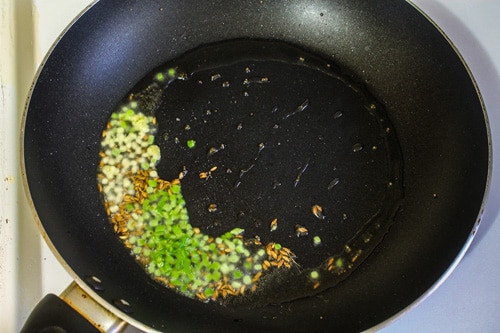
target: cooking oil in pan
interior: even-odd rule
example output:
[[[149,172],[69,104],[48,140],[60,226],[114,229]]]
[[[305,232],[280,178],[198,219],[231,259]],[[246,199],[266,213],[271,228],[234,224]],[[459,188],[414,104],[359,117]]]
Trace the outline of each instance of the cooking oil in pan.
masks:
[[[226,303],[261,304],[278,303],[315,294],[344,280],[376,247],[390,227],[403,197],[401,155],[395,132],[383,107],[359,84],[332,64],[292,46],[277,42],[233,41],[203,47],[186,54],[148,75],[113,113],[103,134],[101,161],[97,177],[106,210],[118,236],[148,273],[159,282],[189,297]]]

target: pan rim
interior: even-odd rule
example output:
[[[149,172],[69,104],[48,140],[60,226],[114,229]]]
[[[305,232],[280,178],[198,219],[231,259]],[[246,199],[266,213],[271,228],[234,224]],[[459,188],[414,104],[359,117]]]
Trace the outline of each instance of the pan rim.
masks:
[[[442,36],[447,42],[456,54],[469,76],[480,102],[486,128],[488,148],[488,167],[484,192],[481,205],[473,227],[468,237],[463,246],[455,258],[442,275],[418,298],[395,314],[384,321],[367,330],[363,333],[376,332],[388,326],[416,308],[421,304],[438,289],[452,274],[461,262],[471,245],[479,228],[484,211],[485,206],[488,200],[491,187],[493,156],[492,140],[491,131],[491,127],[485,103],[477,82],[469,66],[455,44],[439,25],[422,9],[416,4],[410,0],[404,0],[409,4],[423,16]]]
[[[25,160],[25,130],[29,107],[31,102],[32,95],[42,72],[48,60],[53,52],[65,35],[81,17],[85,15],[88,11],[97,4],[101,0],[94,0],[78,13],[56,38],[40,63],[33,78],[32,83],[28,92],[20,123],[20,148],[19,153],[20,158],[19,163],[22,180],[22,189],[32,217],[44,241],[58,262],[70,276],[73,281],[91,297],[93,301],[104,307],[117,317],[136,327],[146,331],[155,332],[159,332],[121,311],[106,300],[90,287],[84,281],[70,266],[59,252],[48,235],[38,214],[31,193],[28,182]]]

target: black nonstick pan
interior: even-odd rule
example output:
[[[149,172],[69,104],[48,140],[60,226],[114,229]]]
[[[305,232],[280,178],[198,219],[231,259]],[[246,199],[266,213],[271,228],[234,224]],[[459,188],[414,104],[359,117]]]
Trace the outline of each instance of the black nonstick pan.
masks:
[[[41,68],[30,98],[23,129],[24,165],[29,192],[44,233],[83,289],[112,312],[151,329],[168,332],[256,330],[296,332],[327,331],[353,332],[368,329],[393,316],[421,296],[447,271],[475,231],[488,187],[490,152],[488,127],[479,93],[462,59],[434,25],[405,1],[313,1],[309,2],[261,1],[219,2],[121,1],[100,0],[79,18],[63,36]],[[111,219],[113,208],[106,200],[99,174],[104,174],[102,142],[111,129],[112,114],[124,106],[154,118],[154,144],[162,157],[155,167],[159,179],[180,182],[190,225],[197,230],[190,239],[201,233],[214,239],[232,230],[253,252],[277,244],[291,251],[289,268],[268,257],[254,259],[249,288],[233,295],[235,288],[193,294],[186,292],[193,284],[176,283],[176,274],[155,280],[137,261],[136,246],[129,244],[123,226]],[[178,254],[172,266],[180,261]]]

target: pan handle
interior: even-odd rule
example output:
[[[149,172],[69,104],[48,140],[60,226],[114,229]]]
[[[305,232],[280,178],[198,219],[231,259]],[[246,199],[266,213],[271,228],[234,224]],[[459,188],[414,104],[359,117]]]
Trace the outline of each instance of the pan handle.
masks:
[[[82,289],[73,281],[63,292],[60,297],[53,294],[46,295],[37,305],[33,310],[22,328],[20,333],[39,333],[37,332],[52,333],[70,332],[81,333],[96,333],[100,332],[119,333],[123,332],[128,325],[125,321],[117,317],[94,300]]]

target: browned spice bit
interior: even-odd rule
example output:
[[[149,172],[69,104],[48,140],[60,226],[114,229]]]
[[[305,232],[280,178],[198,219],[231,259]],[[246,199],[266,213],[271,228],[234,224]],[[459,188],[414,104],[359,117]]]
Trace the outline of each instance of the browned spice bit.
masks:
[[[175,287],[169,280],[164,277],[160,276],[156,277],[155,278],[155,279],[161,282],[167,286],[171,287]]]
[[[209,204],[208,208],[208,212],[212,213],[217,211],[218,209],[217,205],[214,203],[210,203],[212,204]]]
[[[244,293],[246,289],[246,285],[242,285],[239,290],[238,293],[240,294],[244,294]]]
[[[268,255],[269,256],[270,256],[274,249],[274,243],[270,242],[272,243],[268,243],[266,246],[266,252]]]
[[[252,282],[255,283],[259,280],[262,274],[262,271],[258,271],[260,272],[256,273],[252,279]]]
[[[270,255],[272,258],[273,259],[278,260],[278,255],[276,251],[272,251],[270,254]]]
[[[333,265],[334,261],[334,257],[333,257],[329,258],[329,259],[327,263],[328,267],[329,266]]]
[[[334,257],[330,257],[327,262],[326,264],[326,268],[328,271],[332,271],[334,269],[335,265],[334,266],[335,259]]]
[[[296,226],[296,233],[297,237],[305,236],[308,235],[308,229],[298,224]]]
[[[275,219],[271,221],[270,226],[270,231],[275,231],[277,229],[278,223],[277,225],[278,220],[276,217]]]
[[[262,245],[261,240],[260,242],[260,237],[257,235],[256,234],[254,238],[245,239],[244,242],[246,246],[254,246],[252,245],[258,246]]]
[[[312,208],[312,211],[313,215],[319,219],[325,219],[326,216],[325,216],[323,212],[323,208],[322,207],[318,205],[314,205]]]
[[[360,250],[357,250],[353,257],[351,258],[351,262],[355,262],[358,258],[360,254],[361,256],[362,250],[358,249]]]
[[[317,289],[320,285],[320,282],[316,282],[313,286],[313,289]]]
[[[183,168],[181,172],[180,172],[178,177],[180,181],[182,179],[186,176],[186,175],[188,171],[187,172],[186,166],[183,166]]]
[[[295,256],[292,251],[288,248],[284,247],[280,250],[285,256],[289,256],[291,257]]]

